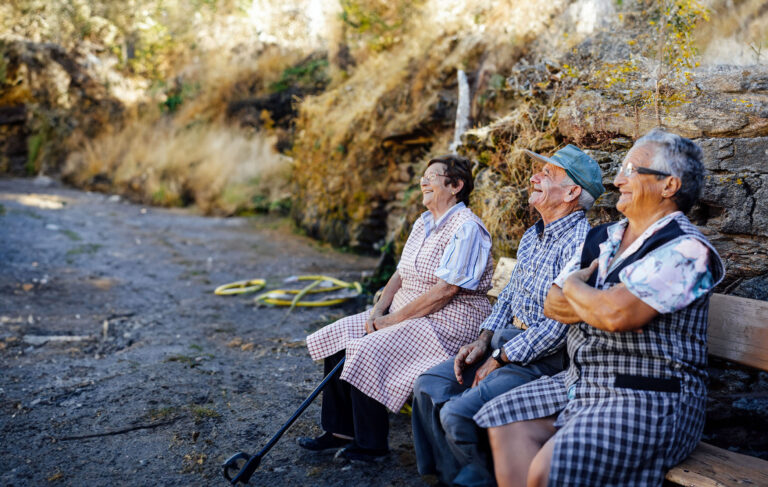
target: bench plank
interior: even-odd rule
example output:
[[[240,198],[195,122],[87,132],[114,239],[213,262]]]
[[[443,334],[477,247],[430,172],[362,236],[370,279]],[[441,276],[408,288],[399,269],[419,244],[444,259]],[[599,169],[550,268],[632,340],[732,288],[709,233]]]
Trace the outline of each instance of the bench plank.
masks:
[[[492,287],[487,294],[494,298],[498,298],[499,295],[509,281],[514,270],[517,260],[513,258],[503,257],[499,259],[499,261],[492,277]]]
[[[666,476],[667,480],[685,487],[716,487],[768,486],[768,461],[722,449],[701,441],[689,458],[668,472]]]
[[[768,371],[768,302],[719,294],[714,294],[710,299],[708,330],[708,338],[709,354],[752,367]]]

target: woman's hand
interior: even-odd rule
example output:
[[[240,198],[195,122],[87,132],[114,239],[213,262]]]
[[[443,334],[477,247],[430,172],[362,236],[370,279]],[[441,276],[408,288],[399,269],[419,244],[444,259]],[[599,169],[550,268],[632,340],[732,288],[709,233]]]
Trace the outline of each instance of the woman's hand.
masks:
[[[593,327],[610,332],[632,332],[641,333],[643,327],[660,313],[631,293],[622,282],[602,291],[584,284],[597,266],[596,259],[588,268],[573,272],[565,281],[562,291],[563,295],[570,305],[574,313],[580,317],[582,321]]]
[[[385,314],[387,315],[382,315],[375,318],[374,322],[374,326],[376,330],[380,330],[387,327],[397,324],[400,320],[396,319],[393,314]]]
[[[567,280],[572,279],[576,279],[582,282],[587,282],[590,277],[594,272],[597,268],[598,264],[598,260],[594,259],[589,267],[575,271],[568,276]]]
[[[365,328],[366,334],[370,334],[374,332],[379,328],[374,325],[376,319],[384,315],[384,313],[381,309],[376,306],[375,305],[365,323]]]
[[[501,366],[498,361],[491,357],[486,360],[486,362],[476,371],[474,380],[471,387],[475,387],[492,372]]]

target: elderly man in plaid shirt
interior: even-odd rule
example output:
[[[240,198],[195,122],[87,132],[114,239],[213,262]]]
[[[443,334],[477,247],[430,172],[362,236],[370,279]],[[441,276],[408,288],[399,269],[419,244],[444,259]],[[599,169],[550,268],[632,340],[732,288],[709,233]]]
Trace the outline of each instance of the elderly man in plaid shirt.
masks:
[[[512,389],[544,375],[554,375],[565,368],[566,358],[563,347],[568,326],[543,316],[543,304],[552,282],[583,242],[590,227],[584,214],[604,191],[600,168],[594,160],[573,145],[568,145],[549,158],[527,151],[529,155],[543,163],[543,168],[530,179],[534,188],[528,201],[541,216],[541,220],[527,230],[521,240],[517,256],[518,261],[510,281],[502,292],[491,314],[482,324],[480,335],[476,341],[462,347],[456,357],[434,367],[420,376],[414,386],[413,430],[418,469],[422,475],[437,473],[443,483],[450,485],[475,486],[495,485],[484,433],[473,421],[473,417],[486,402]]]

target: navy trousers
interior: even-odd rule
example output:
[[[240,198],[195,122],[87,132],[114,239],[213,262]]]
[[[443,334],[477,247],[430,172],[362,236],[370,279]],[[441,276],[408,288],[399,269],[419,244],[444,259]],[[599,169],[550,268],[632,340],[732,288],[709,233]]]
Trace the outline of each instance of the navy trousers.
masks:
[[[449,485],[470,486],[495,486],[490,450],[485,430],[477,426],[472,418],[477,411],[488,401],[512,389],[544,375],[553,375],[563,370],[567,360],[565,350],[561,351],[525,366],[510,364],[495,370],[474,388],[470,388],[476,371],[488,358],[479,361],[466,369],[463,376],[464,384],[459,384],[456,380],[453,369],[454,360],[450,359],[432,368],[420,376],[415,383],[412,422],[417,464],[420,474],[437,474],[442,482]],[[498,330],[492,339],[491,351],[522,331],[515,329]]]

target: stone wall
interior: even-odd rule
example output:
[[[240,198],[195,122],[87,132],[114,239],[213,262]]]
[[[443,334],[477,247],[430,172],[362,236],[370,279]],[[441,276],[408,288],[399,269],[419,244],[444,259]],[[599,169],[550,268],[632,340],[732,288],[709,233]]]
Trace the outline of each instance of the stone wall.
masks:
[[[696,78],[697,94],[688,104],[673,109],[662,118],[668,130],[691,138],[702,147],[707,174],[700,202],[690,213],[690,217],[708,236],[726,261],[727,277],[720,290],[761,299],[768,299],[768,170],[768,66],[737,67],[721,66],[698,73]],[[591,92],[574,94],[559,110],[559,130],[567,140],[589,143],[602,138],[599,149],[592,151],[607,175],[604,182],[609,191],[598,203],[605,209],[612,207],[616,199],[616,192],[612,184],[612,177],[633,138],[646,132],[657,124],[652,113],[634,114],[617,102]]]

